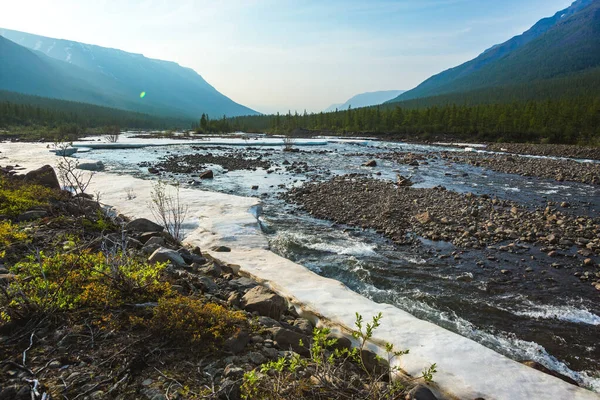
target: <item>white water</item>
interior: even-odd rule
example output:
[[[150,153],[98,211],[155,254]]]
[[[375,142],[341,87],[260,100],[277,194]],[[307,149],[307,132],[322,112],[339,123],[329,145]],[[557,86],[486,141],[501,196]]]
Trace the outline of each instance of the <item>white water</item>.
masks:
[[[598,394],[571,385],[509,359],[473,341],[428,322],[420,320],[410,314],[390,305],[376,303],[350,290],[338,281],[321,277],[303,267],[267,250],[268,243],[259,231],[256,219],[249,210],[259,204],[258,199],[241,197],[189,189],[181,189],[181,198],[189,207],[189,232],[185,242],[201,246],[204,250],[216,244],[229,245],[233,249],[231,253],[212,254],[225,262],[240,265],[242,272],[251,276],[285,296],[300,309],[304,316],[346,331],[353,326],[356,311],[368,319],[379,312],[383,312],[382,326],[376,331],[375,344],[390,342],[400,349],[410,349],[410,354],[402,358],[401,365],[408,373],[417,376],[433,363],[437,363],[438,369],[435,379],[439,391],[458,398],[515,399],[599,399]],[[124,215],[151,218],[147,205],[153,182],[107,173],[97,173],[92,182],[90,192],[101,191],[103,202],[114,206]],[[0,164],[19,164],[30,169],[46,164],[55,165],[60,159],[49,153],[43,144],[11,144],[1,143],[0,150],[5,158]],[[129,187],[137,196],[129,201],[126,191]],[[532,353],[543,351],[532,344]],[[372,344],[372,348],[381,353],[381,349]]]

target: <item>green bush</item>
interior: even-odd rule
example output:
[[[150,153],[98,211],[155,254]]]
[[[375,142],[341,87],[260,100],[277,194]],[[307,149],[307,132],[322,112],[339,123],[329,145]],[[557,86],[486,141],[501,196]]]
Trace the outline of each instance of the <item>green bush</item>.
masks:
[[[44,206],[48,205],[51,200],[58,199],[61,194],[51,189],[38,185],[11,180],[0,175],[0,215],[4,215],[10,217],[14,217],[35,207]]]
[[[180,296],[162,298],[155,309],[151,322],[152,329],[160,334],[173,340],[193,344],[200,344],[205,345],[209,343],[216,344],[239,332],[246,321],[244,314],[238,311],[231,311],[224,307],[214,303],[205,303],[193,298]]]
[[[48,313],[73,310],[86,307],[97,308],[116,308],[126,303],[134,303],[157,301],[160,297],[170,293],[170,284],[159,280],[165,265],[160,263],[152,265],[126,259],[121,256],[108,257],[101,253],[92,253],[88,251],[83,251],[78,254],[61,253],[48,257],[42,253],[37,256],[29,256],[25,261],[15,264],[10,271],[17,276],[9,285],[4,301],[0,306],[5,320],[14,317],[25,318],[37,313]]]

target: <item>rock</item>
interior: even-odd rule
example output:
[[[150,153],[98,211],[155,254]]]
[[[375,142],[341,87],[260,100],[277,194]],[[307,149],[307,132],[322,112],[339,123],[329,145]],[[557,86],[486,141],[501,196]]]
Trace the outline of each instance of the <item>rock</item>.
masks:
[[[310,342],[310,338],[307,336],[297,332],[287,329],[279,327],[276,327],[267,329],[273,334],[273,340],[276,341],[279,346],[283,350],[289,350],[290,348],[297,353],[307,357],[310,353],[309,348]],[[301,347],[300,342],[302,342],[302,346]]]
[[[245,310],[251,312],[256,312],[261,315],[270,317],[276,320],[280,320],[282,313],[287,309],[287,303],[285,299],[262,286],[256,286],[245,294],[242,299],[242,305]]]
[[[427,210],[426,212],[416,215],[415,218],[419,223],[423,224],[427,224],[431,222],[432,222],[432,218],[429,212]]]
[[[197,278],[202,287],[203,292],[213,293],[214,292],[218,290],[218,287],[214,281],[210,278],[206,276],[201,276]]]
[[[177,267],[183,268],[188,266],[187,265],[181,255],[175,251],[167,248],[161,247],[156,250],[147,260],[152,263],[163,262],[169,262],[173,263]]]
[[[163,227],[147,219],[143,218],[138,218],[126,224],[125,229],[130,231],[145,232],[161,232],[165,229]]]
[[[207,170],[203,172],[202,172],[199,177],[201,179],[212,179],[214,178],[214,174],[212,170]]]
[[[47,216],[47,212],[43,210],[30,210],[32,211],[27,211],[21,214],[16,219],[20,222],[30,221],[46,217]]]
[[[103,171],[105,166],[104,165],[102,161],[96,161],[98,162],[81,163],[77,165],[77,169],[83,170],[94,171]]]
[[[330,332],[327,337],[328,340],[332,339],[336,339],[336,343],[333,344],[331,348],[341,350],[347,349],[351,349],[352,347],[352,341],[348,338],[344,336]]]
[[[560,254],[556,251],[554,250],[549,252],[546,254],[550,257],[556,257]]]
[[[52,360],[48,365],[49,368],[54,369],[59,369],[62,365],[62,363],[61,362],[57,360]]]
[[[251,352],[247,354],[248,360],[255,365],[259,365],[265,363],[267,360],[267,358],[259,352]]]
[[[215,263],[212,263],[204,267],[200,268],[199,272],[204,273],[202,274],[209,275],[214,277],[218,277],[222,274],[222,270],[219,265]],[[198,264],[199,268],[202,264]]]
[[[366,167],[375,167],[377,166],[377,162],[375,160],[371,160],[369,161],[368,161],[363,164],[362,165]]]
[[[226,246],[215,246],[211,248],[212,251],[217,252],[231,252],[231,248],[230,248]]]
[[[406,178],[399,174],[397,174],[397,185],[400,187],[405,187],[412,186],[413,184],[413,182],[409,179],[411,178]]]
[[[406,398],[408,400],[438,400],[436,396],[431,392],[431,390],[424,385],[418,385],[411,389]]]
[[[263,316],[259,316],[258,318],[258,322],[262,325],[268,328],[277,327],[281,327],[281,323],[269,317]]]
[[[241,278],[234,279],[229,282],[229,285],[233,288],[239,290],[245,290],[253,288],[257,286],[258,284],[253,280],[249,278],[245,277],[239,277]]]
[[[221,382],[219,392],[219,400],[240,400],[241,398],[240,382],[238,380],[234,380],[228,377]]]
[[[259,185],[254,185],[250,188],[253,190],[258,190],[259,189]]]
[[[230,377],[234,379],[239,378],[241,378],[244,374],[244,369],[237,367],[232,364],[228,364],[225,368],[223,372],[223,376],[227,378],[228,377]]]
[[[566,202],[563,202],[559,205],[563,208],[568,208],[570,207],[570,203]]]
[[[0,400],[13,400],[17,398],[17,390],[14,386],[10,386],[5,388],[0,391]]]
[[[510,270],[503,269],[502,268],[501,273],[505,275],[511,274],[511,271]]]
[[[157,168],[151,167],[149,167],[148,170],[149,173],[152,174],[160,174],[160,172]]]
[[[232,306],[240,307],[241,303],[241,297],[239,293],[234,291],[232,291],[227,300],[227,303]]]
[[[361,355],[364,364],[368,371],[372,372],[377,376],[382,374],[386,372],[387,368],[386,362],[382,360],[377,358],[377,355],[373,352],[367,349],[363,349]]]
[[[250,341],[250,337],[247,332],[242,331],[227,339],[224,344],[225,348],[231,352],[235,354],[239,353],[244,350]]]
[[[587,267],[590,267],[594,265],[594,263],[592,259],[591,258],[587,258],[583,261],[583,265]]]
[[[54,169],[49,165],[45,165],[38,169],[28,172],[25,176],[25,181],[30,182],[53,189],[60,190],[61,188],[56,174]]]
[[[145,242],[145,246],[157,246],[161,247],[166,245],[165,239],[163,237],[159,236],[152,236]]]
[[[537,362],[529,360],[521,362],[524,365],[560,379],[564,381],[574,385],[579,386],[577,382],[571,378],[549,369]]]
[[[303,318],[298,318],[300,319],[296,319],[293,323],[293,326],[297,328],[304,334],[311,336],[313,333],[313,328],[314,328],[311,322]]]

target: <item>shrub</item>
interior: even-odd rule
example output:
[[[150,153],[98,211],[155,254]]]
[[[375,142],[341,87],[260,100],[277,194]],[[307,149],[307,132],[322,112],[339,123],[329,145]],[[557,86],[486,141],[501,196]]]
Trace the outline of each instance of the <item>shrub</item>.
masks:
[[[219,343],[240,331],[241,327],[246,321],[244,314],[238,311],[231,311],[220,305],[212,303],[204,303],[194,298],[179,296],[160,299],[151,321],[152,328],[160,334],[177,341],[193,344]]]
[[[52,200],[58,199],[60,194],[53,190],[42,186],[13,180],[0,176],[0,214],[10,217],[15,217],[22,213],[35,207],[46,206]]]
[[[17,263],[10,269],[17,277],[11,282],[5,296],[7,301],[1,305],[5,316],[24,318],[39,313],[48,313],[72,310],[84,307],[101,308],[117,307],[125,303],[135,303],[153,301],[170,292],[170,285],[159,280],[164,264],[150,265],[133,260],[122,263],[120,259],[108,258],[103,254],[84,251],[78,254],[61,253],[48,257],[42,253],[28,257],[25,261]]]

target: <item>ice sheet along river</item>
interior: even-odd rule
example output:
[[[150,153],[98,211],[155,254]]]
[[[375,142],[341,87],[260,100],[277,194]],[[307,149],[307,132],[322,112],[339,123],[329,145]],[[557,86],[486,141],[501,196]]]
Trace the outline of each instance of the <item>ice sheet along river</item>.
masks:
[[[600,303],[596,294],[570,272],[558,271],[550,266],[554,261],[533,249],[525,254],[498,252],[496,263],[487,263],[488,250],[467,250],[457,259],[451,255],[456,249],[449,243],[423,241],[422,246],[397,246],[376,233],[316,219],[278,198],[278,194],[306,181],[327,179],[339,174],[360,173],[382,179],[395,180],[398,172],[405,176],[411,176],[417,187],[445,186],[449,190],[494,196],[534,207],[544,206],[547,201],[569,201],[572,205],[568,212],[597,217],[600,210],[600,187],[504,174],[464,164],[450,164],[438,159],[417,168],[382,160],[373,169],[361,166],[369,158],[363,154],[395,151],[430,152],[445,150],[440,147],[360,140],[350,141],[330,141],[326,144],[299,147],[300,153],[283,152],[282,147],[251,139],[240,140],[234,145],[186,144],[130,149],[96,149],[78,156],[103,161],[108,171],[150,179],[177,180],[186,186],[244,196],[260,196],[263,202],[261,220],[264,233],[269,239],[272,250],[324,276],[339,280],[355,291],[378,302],[386,302],[478,342],[518,361],[533,360],[572,378],[589,388],[600,392]],[[271,164],[271,174],[265,169],[224,171],[221,165],[206,165],[216,173],[213,180],[198,180],[197,172],[155,175],[149,174],[147,165],[139,166],[142,161],[152,165],[166,157],[185,154],[224,155],[264,160]],[[518,274],[510,279],[502,277],[498,270],[513,265],[533,269],[531,275]],[[486,261],[483,269],[477,261]]]

